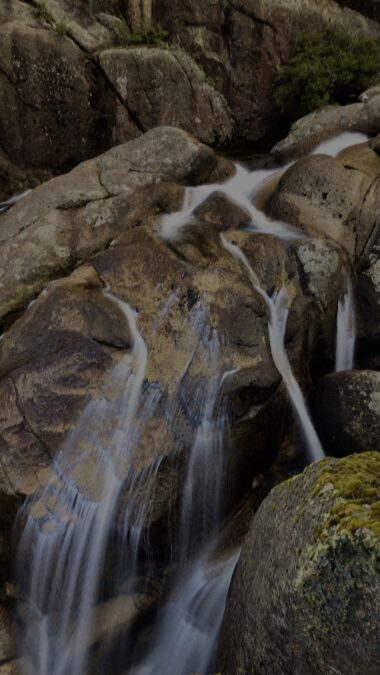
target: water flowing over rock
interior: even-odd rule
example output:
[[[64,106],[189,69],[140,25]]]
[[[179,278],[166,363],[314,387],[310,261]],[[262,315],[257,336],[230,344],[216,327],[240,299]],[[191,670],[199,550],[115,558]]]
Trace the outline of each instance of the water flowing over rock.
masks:
[[[287,161],[300,157],[324,142],[341,134],[352,134],[352,145],[356,142],[365,141],[365,135],[376,135],[380,129],[380,91],[376,88],[363,92],[358,102],[343,106],[329,106],[312,112],[296,121],[292,126],[291,130],[287,137],[276,144],[271,151],[278,160]],[[319,152],[323,153],[323,147]]]
[[[4,505],[0,536],[7,565],[9,531],[21,502],[14,535],[19,544],[17,589],[11,588],[8,566],[0,579],[1,598],[11,605],[18,596],[17,616],[29,667],[42,675],[82,675],[88,672],[206,673],[215,671],[216,644],[230,582],[250,516],[274,482],[324,454],[311,418],[315,387],[323,374],[334,369],[336,327],[351,262],[355,267],[354,249],[364,266],[374,246],[373,214],[377,197],[376,178],[378,155],[367,146],[343,150],[344,160],[322,157],[337,174],[333,189],[350,175],[350,189],[363,200],[356,207],[346,205],[345,226],[350,231],[321,228],[323,217],[335,218],[348,193],[324,199],[319,193],[322,171],[305,171],[305,162],[320,162],[320,157],[305,158],[287,170],[252,170],[217,156],[214,151],[178,128],[158,127],[87,162],[6,205],[0,217],[0,257],[3,262],[0,295],[3,332],[0,342],[0,397],[5,401],[0,414],[0,504]],[[317,201],[310,221],[292,220],[279,208],[274,219],[266,215],[294,171],[297,175],[296,187]],[[315,226],[316,209],[327,200],[327,207]],[[300,423],[301,435],[292,415],[288,394]]]
[[[379,453],[365,453],[340,460],[327,459],[312,465],[301,475],[275,488],[263,503],[256,515],[246,540],[231,586],[221,634],[218,670],[225,675],[255,672],[281,675],[285,672],[318,674],[330,670],[343,673],[365,672],[374,675],[378,671],[379,599],[380,594],[378,560],[380,541],[378,503],[380,457]]]

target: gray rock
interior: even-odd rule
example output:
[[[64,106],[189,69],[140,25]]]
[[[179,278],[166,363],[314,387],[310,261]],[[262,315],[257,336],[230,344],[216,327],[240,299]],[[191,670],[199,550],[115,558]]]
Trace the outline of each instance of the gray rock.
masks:
[[[287,137],[276,144],[271,151],[279,161],[288,161],[306,154],[321,142],[345,132],[358,132],[369,135],[377,134],[380,130],[380,92],[379,87],[374,87],[361,95],[359,102],[344,106],[329,106],[310,113],[293,124],[290,132]]]
[[[100,64],[109,79],[113,84],[127,109],[140,128],[146,131],[154,126],[169,125],[179,127],[191,133],[201,141],[211,144],[227,142],[232,134],[232,126],[230,112],[224,99],[206,80],[203,72],[190,56],[180,49],[165,49],[141,47],[126,49],[113,49],[102,52],[99,57]]]
[[[219,180],[231,168],[223,159],[220,163],[214,152],[181,130],[167,127],[154,129],[138,139],[112,149],[94,160],[83,163],[71,172],[47,182],[34,190],[7,213],[0,216],[0,318],[23,306],[39,292],[48,279],[75,266],[106,246],[123,231],[160,212],[179,209],[183,191],[180,186],[168,185],[167,181],[191,183]]]
[[[255,516],[245,542],[229,593],[221,634],[217,671],[227,675],[244,675],[251,672],[266,675],[306,675],[317,675],[330,672],[352,675],[362,672],[371,675],[377,675],[379,660],[380,606],[379,565],[380,537],[378,503],[380,468],[380,454],[368,452],[341,459],[327,459],[312,465],[301,475],[276,487],[264,501]]]
[[[327,237],[335,241],[352,257],[362,255],[376,225],[380,194],[376,175],[368,169],[373,158],[375,167],[380,168],[377,155],[365,146],[365,163],[362,158],[363,146],[354,146],[350,151],[350,157],[345,154],[336,159],[323,155],[317,155],[298,160],[283,174],[274,188],[273,195],[266,201],[266,209],[273,218],[285,221],[297,228],[305,230],[308,234]]]
[[[380,372],[368,370],[357,370],[340,372],[325,376],[320,383],[317,396],[318,427],[322,436],[326,451],[340,456],[355,452],[363,452],[370,448],[374,450],[380,450]]]

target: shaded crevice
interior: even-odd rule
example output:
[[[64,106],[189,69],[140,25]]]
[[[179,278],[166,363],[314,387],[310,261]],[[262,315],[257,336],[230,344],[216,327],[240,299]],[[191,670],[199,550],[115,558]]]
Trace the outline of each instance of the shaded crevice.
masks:
[[[26,430],[35,438],[44,450],[51,461],[53,458],[50,451],[46,445],[38,435],[36,431],[33,428],[24,411],[20,400],[19,393],[17,386],[12,376],[9,374],[9,380],[13,387],[15,393],[16,401],[16,405],[19,412],[24,420]]]

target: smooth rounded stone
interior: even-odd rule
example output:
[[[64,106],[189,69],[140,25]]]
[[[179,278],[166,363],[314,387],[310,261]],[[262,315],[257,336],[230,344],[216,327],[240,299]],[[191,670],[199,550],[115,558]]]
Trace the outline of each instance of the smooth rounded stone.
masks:
[[[216,89],[207,82],[204,73],[191,57],[182,50],[144,47],[123,49],[113,49],[102,52],[99,56],[99,62],[107,77],[113,84],[125,106],[133,118],[137,121],[139,128],[145,131],[156,126],[172,125],[190,132],[201,141],[209,144],[224,143],[231,138],[232,132],[231,114],[223,97]]]
[[[326,451],[338,456],[342,456],[356,452],[363,452],[369,449],[380,451],[380,372],[368,370],[357,371],[353,370],[334,373],[326,376],[321,380],[317,394],[317,408],[318,428]]]
[[[227,197],[223,192],[215,191],[199,206],[192,212],[196,219],[208,225],[212,225],[220,231],[231,229],[243,229],[251,223],[251,215],[243,209],[236,203]]]
[[[378,674],[379,654],[379,631],[380,579],[379,570],[380,537],[378,496],[380,485],[380,454],[369,452],[340,459],[328,458],[310,466],[300,475],[274,488],[257,512],[245,541],[229,593],[219,644],[219,653],[216,670],[224,675],[245,675],[250,672],[265,675],[306,675],[317,675],[330,672],[352,674],[361,672],[371,675]]]
[[[361,255],[371,235],[377,220],[376,216],[380,194],[377,182],[372,176],[362,172],[339,158],[335,159],[324,155],[316,155],[298,160],[281,176],[266,204],[266,209],[271,217],[285,222],[312,235],[324,236],[335,241],[352,257]],[[361,157],[360,147],[358,152]],[[351,163],[354,161],[351,155]]]
[[[277,160],[284,162],[296,159],[306,154],[324,141],[331,139],[345,132],[353,132],[370,135],[378,134],[380,127],[380,93],[377,89],[370,94],[363,92],[359,101],[345,106],[328,106],[310,113],[294,122],[287,137],[274,145],[271,151]]]

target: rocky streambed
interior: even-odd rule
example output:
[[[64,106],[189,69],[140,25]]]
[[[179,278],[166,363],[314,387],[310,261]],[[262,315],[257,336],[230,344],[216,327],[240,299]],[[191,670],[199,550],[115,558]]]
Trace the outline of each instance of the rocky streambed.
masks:
[[[376,34],[379,24],[333,2],[294,4],[290,17],[285,1],[211,3],[172,3],[165,8],[163,28],[181,47],[120,45],[120,14],[137,27],[159,10],[151,4],[101,2],[74,8],[70,2],[42,3],[10,2],[1,7],[0,85],[11,108],[0,111],[0,162],[4,165],[0,214],[0,674],[67,675],[101,674],[166,675],[262,673],[377,673],[379,660],[379,539],[380,441],[379,308],[380,90],[374,86],[349,105],[324,108],[297,121],[289,134],[252,168],[242,157],[236,164],[214,147],[234,134],[239,141],[263,141],[276,122],[269,88],[289,47],[285,38],[291,21],[341,22],[363,35]],[[244,53],[251,41],[262,58],[260,73],[244,73]],[[19,44],[29,38],[33,87],[25,81]]]
[[[366,141],[343,150],[337,157],[315,154],[295,162],[289,169],[253,172],[233,165],[179,129],[159,127],[33,190],[0,216],[2,269],[1,312],[4,330],[0,344],[2,408],[1,427],[4,659],[12,664],[17,651],[6,628],[9,614],[16,616],[24,666],[38,673],[129,670],[133,672],[206,671],[215,655],[217,634],[209,629],[220,625],[231,572],[254,511],[271,486],[307,464],[304,441],[288,401],[285,384],[274,363],[265,299],[251,285],[247,270],[226,249],[221,237],[240,249],[269,297],[284,288],[289,312],[282,334],[290,365],[304,393],[317,432],[328,454],[361,453],[352,460],[324,460],[315,488],[309,472],[276,489],[254,516],[228,599],[219,655],[221,672],[286,672],[315,672],[326,662],[344,673],[351,648],[330,651],[338,639],[375,642],[377,589],[376,554],[378,539],[376,520],[379,379],[376,358],[367,347],[376,341],[376,315],[368,312],[370,302],[377,304],[376,280],[369,272],[376,267],[379,157]],[[334,374],[338,304],[343,302],[350,276],[356,299],[356,319],[358,342],[354,369]],[[24,503],[13,529],[18,548],[18,578],[11,572],[10,532],[18,508]],[[301,643],[284,637],[277,621],[296,631]],[[346,589],[334,572],[325,572],[325,560],[350,580]],[[366,649],[367,672],[376,672],[373,648]],[[278,662],[273,650],[280,637],[288,646]],[[258,597],[269,604],[275,627],[270,627]],[[174,628],[193,611],[195,615],[178,636]],[[275,554],[257,531],[261,521]],[[318,516],[325,529],[314,520],[320,494],[324,501]],[[334,479],[343,481],[344,499],[335,488]],[[209,611],[193,610],[198,596]],[[282,581],[275,593],[270,574]],[[275,495],[284,500],[277,516]],[[291,575],[286,555],[298,571]],[[309,536],[317,537],[313,555]],[[329,146],[334,155],[339,139]],[[199,620],[197,632],[188,627]]]

